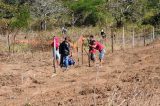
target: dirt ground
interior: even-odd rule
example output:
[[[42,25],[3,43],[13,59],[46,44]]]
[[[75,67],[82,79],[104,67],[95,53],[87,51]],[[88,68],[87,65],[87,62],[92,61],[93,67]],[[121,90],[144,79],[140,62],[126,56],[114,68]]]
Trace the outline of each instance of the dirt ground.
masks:
[[[51,78],[53,70],[52,64],[51,53],[49,52],[24,53],[13,54],[10,56],[4,53],[0,53],[0,106],[160,106],[160,41],[157,41],[145,47],[142,47],[117,51],[113,53],[107,53],[103,67],[99,67],[97,63],[96,66],[88,67],[86,61],[82,67],[82,65],[78,66],[76,65],[72,67],[68,70],[63,72],[63,69],[57,69],[57,75]]]

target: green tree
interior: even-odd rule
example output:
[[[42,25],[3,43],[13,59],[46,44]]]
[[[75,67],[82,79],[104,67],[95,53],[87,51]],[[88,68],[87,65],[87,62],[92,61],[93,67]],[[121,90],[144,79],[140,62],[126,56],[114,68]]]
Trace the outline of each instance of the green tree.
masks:
[[[25,4],[23,5],[18,6],[18,9],[16,13],[15,12],[15,16],[11,21],[11,22],[9,26],[11,29],[11,30],[15,32],[16,33],[12,35],[13,37],[13,53],[14,51],[14,46],[17,33],[21,30],[27,28],[29,24],[30,14],[28,7],[29,6]]]
[[[36,0],[32,3],[31,8],[31,14],[33,18],[36,18],[40,20],[40,29],[42,30],[46,30],[47,28],[47,20],[51,18],[53,16],[57,14],[65,13],[63,12],[66,10],[63,6],[61,2],[57,0]]]
[[[72,4],[71,2],[70,4],[71,1],[68,1],[67,4],[70,10],[70,14],[72,17],[72,25],[76,25],[78,26],[85,25],[89,26],[87,25],[92,25],[94,26],[99,23],[100,24],[106,23],[105,22],[105,17],[104,6],[105,0],[80,0],[76,1],[72,1]]]
[[[3,11],[3,12],[0,19],[1,23],[2,21],[6,24],[2,26],[1,25],[1,30],[5,29],[7,37],[8,49],[10,53],[11,49],[10,51],[11,47],[11,44],[10,37],[14,38],[13,39],[13,44],[14,44],[17,33],[22,29],[26,28],[28,26],[29,22],[30,15],[28,7],[28,5],[26,4],[21,5],[17,4],[12,4],[4,2],[1,2],[0,4],[1,11]],[[14,14],[13,15],[9,17],[8,15],[10,14]],[[14,51],[14,47],[13,45],[13,49]]]
[[[107,10],[105,11],[113,17],[106,17],[109,18],[113,18],[112,23],[113,25],[114,23],[116,27],[121,27],[125,24],[130,23],[138,23],[142,21],[144,16],[145,11],[143,10],[145,10],[144,7],[145,9],[144,4],[145,4],[143,0],[109,0],[111,1],[107,1],[106,4],[106,5]],[[138,7],[140,8],[137,8]]]
[[[147,11],[144,17],[142,24],[146,25],[149,24],[156,27],[156,26],[160,25],[160,1],[158,0],[147,0],[145,7],[146,5],[146,11]]]

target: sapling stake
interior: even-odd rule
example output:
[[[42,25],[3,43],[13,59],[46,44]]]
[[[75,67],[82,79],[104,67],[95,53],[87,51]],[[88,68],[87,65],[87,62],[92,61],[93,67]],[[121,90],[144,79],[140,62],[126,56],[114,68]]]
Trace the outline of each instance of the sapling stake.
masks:
[[[54,56],[53,62],[54,72],[52,73],[56,73],[56,48],[55,37],[54,39],[54,48],[53,52]]]

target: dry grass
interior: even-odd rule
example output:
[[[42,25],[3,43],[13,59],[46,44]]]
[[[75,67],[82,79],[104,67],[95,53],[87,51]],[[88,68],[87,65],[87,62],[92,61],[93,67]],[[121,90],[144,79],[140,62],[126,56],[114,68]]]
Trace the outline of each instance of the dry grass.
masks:
[[[160,76],[160,55],[159,57],[160,51],[159,40],[151,44],[146,47],[141,47],[132,49],[128,49],[121,51],[116,51],[112,54],[108,52],[105,61],[104,67],[100,68],[98,66],[94,67],[88,67],[87,58],[86,54],[84,57],[84,64],[79,66],[73,67],[68,71],[64,72],[60,69],[59,69],[56,77],[51,77],[53,69],[52,64],[52,60],[50,51],[46,50],[45,46],[41,47],[46,41],[51,39],[52,37],[50,32],[44,32],[31,35],[29,33],[28,39],[39,39],[43,42],[40,47],[36,52],[32,52],[33,47],[26,50],[27,51],[21,52],[17,51],[17,53],[9,55],[5,54],[4,53],[0,54],[0,105],[3,106],[62,106],[160,106]],[[87,27],[82,33],[79,29],[75,29],[69,32],[73,36],[73,32],[80,32],[77,36],[82,34],[86,32],[91,33],[87,30],[93,31],[97,34],[96,29],[91,28],[87,29]],[[121,43],[117,43],[117,48],[119,47]],[[77,58],[75,54],[73,58]],[[23,37],[21,38],[18,36],[19,39],[23,39]],[[21,49],[17,46],[18,50]]]

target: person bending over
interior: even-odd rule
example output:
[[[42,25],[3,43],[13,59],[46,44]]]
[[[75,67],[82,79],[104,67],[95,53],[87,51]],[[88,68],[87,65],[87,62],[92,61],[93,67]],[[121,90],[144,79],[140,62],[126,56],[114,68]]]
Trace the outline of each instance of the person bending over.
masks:
[[[97,50],[99,51],[99,56],[100,66],[102,66],[102,64],[105,53],[104,45],[97,41],[93,40],[93,46],[92,47]]]

